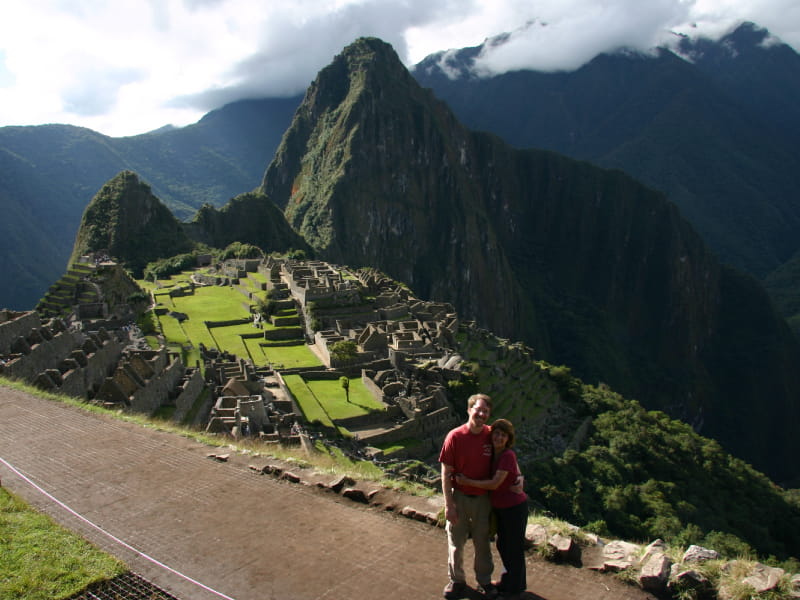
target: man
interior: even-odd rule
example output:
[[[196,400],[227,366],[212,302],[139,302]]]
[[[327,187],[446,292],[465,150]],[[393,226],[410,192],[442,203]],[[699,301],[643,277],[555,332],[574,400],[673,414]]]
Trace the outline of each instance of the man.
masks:
[[[476,579],[486,598],[497,598],[498,591],[491,581],[493,564],[489,540],[490,536],[489,525],[491,508],[487,490],[458,484],[454,476],[458,473],[477,480],[490,478],[492,454],[491,430],[486,424],[491,412],[491,398],[485,394],[474,394],[468,400],[468,421],[447,434],[440,453],[442,489],[445,501],[446,528],[448,539],[448,560],[449,582],[444,590],[444,597],[449,600],[464,598],[467,594],[467,587],[463,564],[464,548],[468,538],[472,537],[475,555],[474,566]]]

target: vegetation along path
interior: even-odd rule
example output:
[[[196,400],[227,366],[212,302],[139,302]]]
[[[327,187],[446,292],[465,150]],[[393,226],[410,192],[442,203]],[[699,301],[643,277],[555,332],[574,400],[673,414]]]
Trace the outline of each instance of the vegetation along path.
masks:
[[[362,600],[440,598],[446,578],[446,542],[442,529],[348,500],[317,487],[295,484],[258,474],[247,464],[254,458],[237,454],[226,462],[210,459],[212,449],[188,438],[89,412],[75,407],[0,386],[0,478],[3,486],[108,552],[122,559],[132,570],[181,600],[232,598],[236,600],[358,598]],[[570,566],[551,564],[532,556],[528,560],[529,598],[552,600],[645,600],[653,597],[610,576]]]

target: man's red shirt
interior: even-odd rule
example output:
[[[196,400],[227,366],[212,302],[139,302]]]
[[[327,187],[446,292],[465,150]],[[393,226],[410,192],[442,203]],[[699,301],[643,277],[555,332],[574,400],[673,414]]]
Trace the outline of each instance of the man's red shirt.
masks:
[[[448,432],[439,455],[439,462],[453,467],[453,474],[462,474],[470,479],[481,480],[490,479],[492,455],[491,428],[485,424],[479,434],[470,433],[468,422]],[[470,486],[459,485],[453,479],[452,486],[465,494],[480,495],[487,493],[487,490]]]

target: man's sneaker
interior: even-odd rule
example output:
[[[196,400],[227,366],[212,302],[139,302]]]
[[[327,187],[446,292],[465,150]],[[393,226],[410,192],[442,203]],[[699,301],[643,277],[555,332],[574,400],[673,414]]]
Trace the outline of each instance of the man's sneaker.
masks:
[[[485,598],[492,600],[497,599],[499,595],[499,590],[495,585],[491,583],[486,584],[481,586],[481,590]]]
[[[445,599],[450,600],[458,600],[467,597],[467,585],[463,582],[455,582],[451,581],[445,586],[443,594]]]

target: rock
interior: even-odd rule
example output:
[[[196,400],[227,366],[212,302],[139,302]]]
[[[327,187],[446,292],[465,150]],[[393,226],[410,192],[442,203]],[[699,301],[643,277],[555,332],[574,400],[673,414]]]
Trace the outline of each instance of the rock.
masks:
[[[413,519],[416,516],[417,512],[413,507],[409,506],[405,506],[400,510],[400,514],[405,517]]]
[[[589,532],[584,532],[584,535],[590,545],[596,546],[600,546],[604,545],[603,540],[596,534]]]
[[[641,550],[641,546],[625,541],[616,540],[607,544],[603,549],[603,570],[610,571],[621,571],[630,568],[637,560],[637,555]]]
[[[426,512],[425,514],[424,512],[425,521],[431,525],[439,526],[439,519],[438,514],[431,512]]]
[[[368,503],[368,499],[366,493],[362,490],[355,488],[347,488],[342,491],[342,495],[354,501],[366,504]]]
[[[800,574],[794,574],[790,580],[790,598],[800,598]]]
[[[654,541],[645,548],[645,552],[641,559],[642,564],[646,563],[651,556],[657,553],[662,553],[666,552],[666,544],[662,539],[657,539]]]
[[[671,559],[663,552],[659,551],[651,551],[644,560],[642,568],[638,578],[640,586],[647,591],[659,592],[664,590],[669,579],[672,563]]]
[[[353,486],[356,482],[351,478],[347,476],[342,476],[335,480],[331,483],[329,487],[336,492],[340,493],[344,487],[348,486]]]
[[[754,567],[750,575],[743,580],[743,583],[749,585],[755,589],[757,593],[765,592],[774,589],[777,585],[781,578],[786,573],[783,569],[771,567],[758,563]]]
[[[526,528],[525,535],[526,540],[533,546],[539,546],[547,542],[548,534],[546,527],[540,524],[528,524]]]
[[[691,545],[684,554],[682,560],[683,563],[701,563],[710,560],[720,559],[719,553],[714,550],[695,545]]]
[[[687,589],[694,590],[697,597],[705,597],[712,590],[712,583],[703,574],[691,569],[688,570],[682,569],[680,565],[673,565],[671,570],[672,572],[670,578],[671,580],[670,587],[683,590]]]
[[[558,534],[553,534],[548,540],[548,544],[555,549],[556,555],[560,560],[574,560],[579,554],[579,549],[572,538]]]
[[[289,481],[293,483],[298,483],[302,480],[301,479],[298,475],[289,471],[287,471],[282,474],[281,479],[283,479]]]

